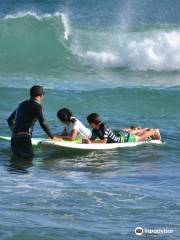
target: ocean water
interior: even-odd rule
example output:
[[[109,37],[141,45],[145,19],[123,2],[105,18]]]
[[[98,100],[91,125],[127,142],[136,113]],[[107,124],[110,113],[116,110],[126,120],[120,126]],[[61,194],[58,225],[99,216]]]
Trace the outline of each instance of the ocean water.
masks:
[[[0,1],[0,135],[10,135],[6,120],[10,113],[17,107],[18,103],[29,97],[29,88],[34,84],[41,84],[45,89],[45,96],[43,104],[46,117],[54,133],[60,132],[63,127],[56,118],[56,111],[61,107],[69,107],[87,126],[86,117],[90,112],[98,112],[107,123],[114,129],[136,125],[161,129],[164,144],[156,146],[141,146],[136,148],[84,153],[75,151],[61,152],[56,149],[35,148],[35,157],[32,162],[12,160],[9,142],[0,141],[0,240],[62,239],[67,240],[95,240],[164,239],[180,239],[180,153],[179,149],[180,143],[180,19],[180,1],[134,0],[106,0],[29,1]],[[144,233],[141,237],[135,235],[135,227],[153,230],[164,229],[172,232],[161,234]],[[33,136],[45,136],[37,122]]]

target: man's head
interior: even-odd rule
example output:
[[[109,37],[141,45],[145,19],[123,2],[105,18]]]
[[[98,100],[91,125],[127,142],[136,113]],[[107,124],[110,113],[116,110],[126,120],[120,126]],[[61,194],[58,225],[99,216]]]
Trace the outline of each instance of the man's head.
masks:
[[[41,101],[42,100],[44,95],[44,91],[42,87],[38,85],[34,85],[30,90],[30,97],[33,98],[34,98]]]
[[[99,114],[95,113],[90,113],[92,114],[88,115],[87,120],[91,128],[95,129],[99,129],[99,124],[100,126],[101,120]]]

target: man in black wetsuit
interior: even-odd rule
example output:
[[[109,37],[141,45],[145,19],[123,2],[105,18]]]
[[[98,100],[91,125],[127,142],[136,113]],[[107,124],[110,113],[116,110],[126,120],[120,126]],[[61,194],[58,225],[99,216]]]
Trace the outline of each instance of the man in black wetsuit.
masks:
[[[12,151],[13,152],[15,156],[22,158],[32,158],[34,155],[31,140],[33,128],[33,126],[36,120],[38,120],[42,128],[48,136],[50,138],[55,140],[55,139],[50,130],[49,127],[44,118],[41,104],[44,94],[43,88],[40,86],[33,86],[30,90],[30,99],[22,102],[17,108],[9,117],[7,120],[9,126],[12,131],[11,145]]]

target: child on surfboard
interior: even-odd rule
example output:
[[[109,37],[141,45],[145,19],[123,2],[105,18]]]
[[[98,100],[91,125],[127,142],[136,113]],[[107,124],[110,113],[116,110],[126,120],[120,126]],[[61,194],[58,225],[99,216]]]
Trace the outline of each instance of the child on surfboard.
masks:
[[[63,133],[60,135],[56,136],[60,141],[64,140],[69,141],[74,141],[79,137],[83,139],[86,139],[91,138],[91,131],[82,124],[73,114],[68,108],[62,108],[57,112],[57,116],[60,121],[65,125]]]
[[[87,144],[94,143],[105,143],[103,144],[110,143],[116,143],[133,142],[137,142],[146,141],[149,139],[153,139],[160,140],[161,138],[160,134],[158,129],[125,129],[116,134],[104,123],[102,122],[100,117],[99,114],[95,113],[90,113],[92,114],[88,115],[87,120],[91,128],[93,129],[91,138],[84,140],[84,143],[89,143]]]

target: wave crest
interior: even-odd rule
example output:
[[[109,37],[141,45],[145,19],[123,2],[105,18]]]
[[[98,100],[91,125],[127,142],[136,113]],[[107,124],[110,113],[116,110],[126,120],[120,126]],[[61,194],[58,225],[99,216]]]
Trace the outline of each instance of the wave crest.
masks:
[[[127,68],[131,70],[142,71],[146,71],[150,70],[157,71],[180,71],[180,29],[178,28],[170,31],[162,28],[156,29],[149,29],[141,31],[123,30],[117,27],[110,29],[87,28],[78,26],[71,22],[67,14],[60,12],[56,12],[52,14],[39,14],[35,12],[27,11],[5,16],[1,21],[0,19],[1,29],[0,45],[2,49],[0,59],[3,62],[8,62],[11,66],[11,60],[17,64],[21,65],[21,61],[25,59],[31,59],[31,63],[44,64],[46,69],[53,66],[53,70],[70,66],[77,68],[82,69],[84,65],[94,66],[104,68]],[[14,46],[16,46],[17,51],[21,49],[15,59],[15,53]],[[41,52],[42,57],[38,63],[39,55],[34,53]],[[29,40],[22,37],[28,35]]]

